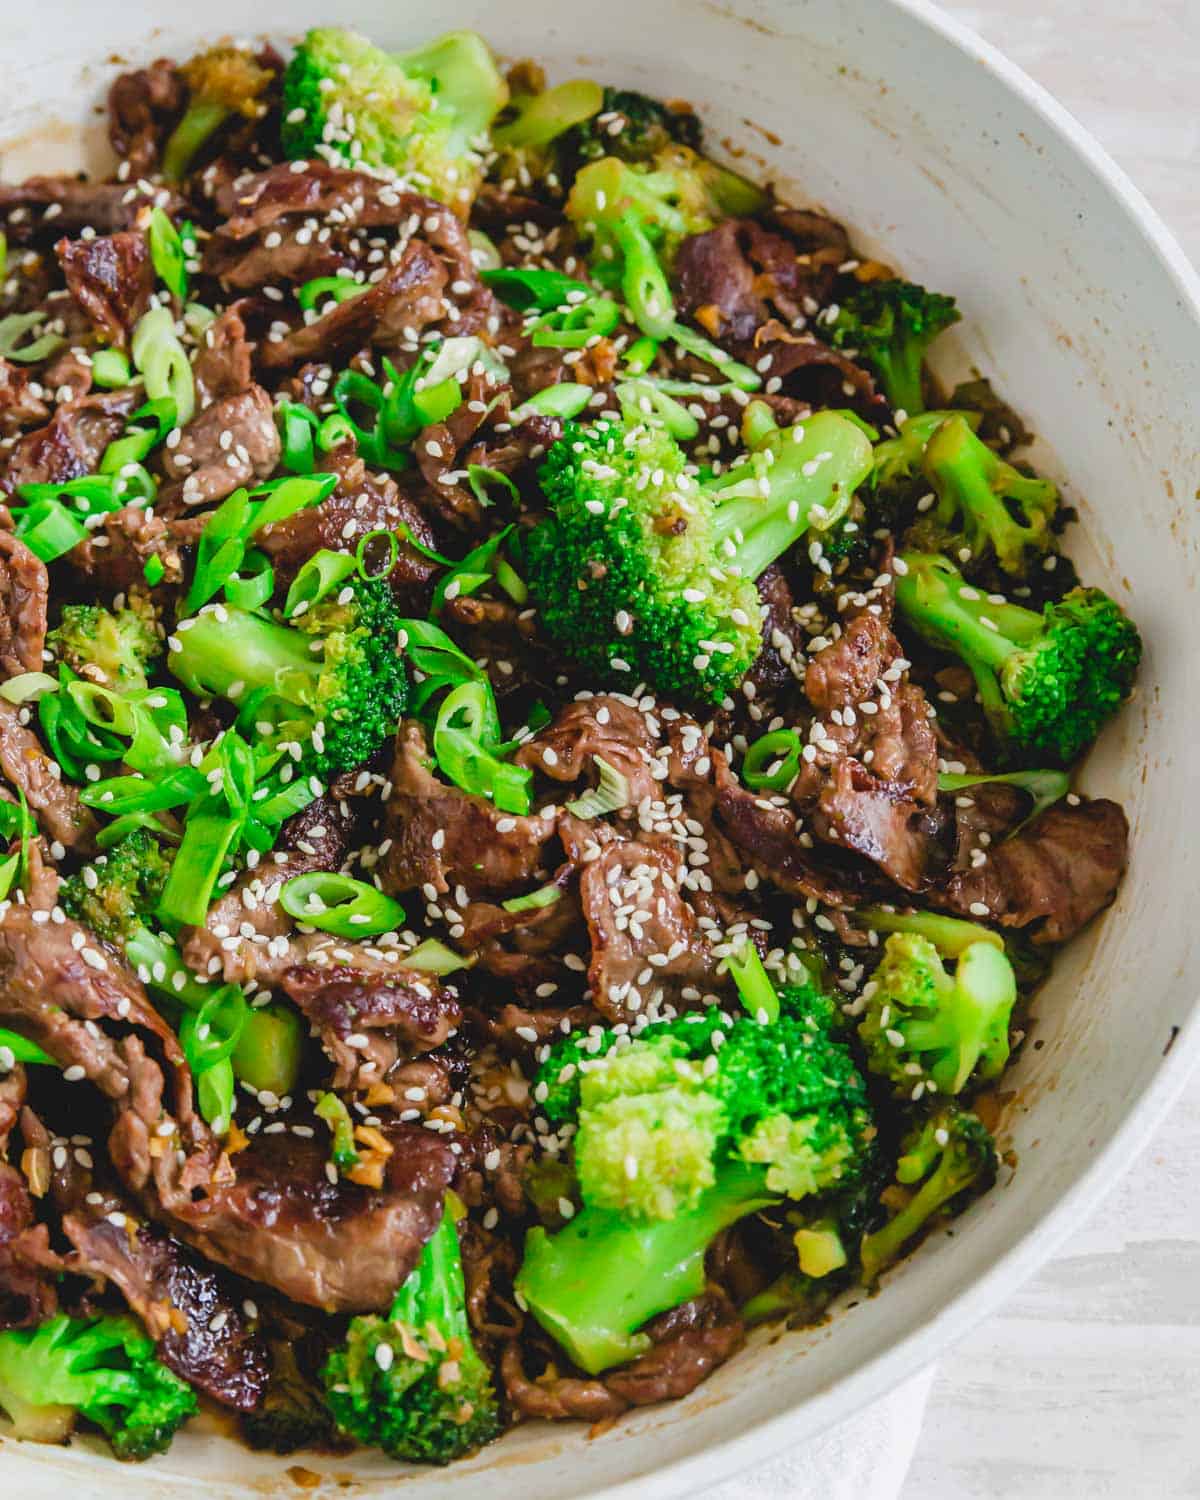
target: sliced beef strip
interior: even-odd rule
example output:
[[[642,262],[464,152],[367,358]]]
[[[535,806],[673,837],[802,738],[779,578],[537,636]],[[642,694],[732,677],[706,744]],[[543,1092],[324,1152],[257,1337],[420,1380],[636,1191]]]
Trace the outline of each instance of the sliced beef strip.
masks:
[[[500,1371],[505,1393],[511,1406],[524,1417],[541,1420],[578,1420],[590,1423],[612,1420],[628,1409],[629,1403],[607,1387],[602,1379],[573,1376],[546,1375],[532,1380],[525,1370],[522,1342],[514,1338],[504,1345],[500,1360]]]
[[[35,393],[33,377],[29,371],[0,356],[0,437],[9,436],[27,427],[46,422],[51,413],[42,396]]]
[[[796,688],[797,677],[792,664],[803,663],[807,637],[793,616],[794,598],[789,578],[778,564],[772,564],[756,581],[763,612],[762,623],[763,645],[746,678],[753,687],[752,703],[757,710],[756,721],[769,719],[777,707],[781,710]]]
[[[742,346],[752,341],[758,328],[769,319],[772,307],[791,323],[802,315],[804,298],[811,295],[810,278],[798,260],[794,244],[752,219],[729,219],[710,231],[686,238],[679,248],[675,268],[680,309],[702,326],[712,338]]]
[[[643,712],[628,703],[608,694],[568,702],[558,713],[553,721],[517,751],[513,760],[561,783],[576,783],[585,777],[596,780],[593,758],[598,756],[625,778],[628,790],[625,807],[635,807],[645,798],[657,799],[660,794],[659,784],[649,770],[658,741]]]
[[[103,1203],[86,1205],[64,1215],[61,1228],[75,1251],[68,1261],[69,1270],[104,1278],[116,1286],[158,1344],[159,1357],[174,1372],[218,1402],[241,1412],[258,1407],[267,1381],[268,1365],[265,1344],[249,1326],[240,1299],[223,1275],[156,1226],[137,1222],[126,1199],[103,1194]],[[125,1213],[126,1222],[119,1227],[107,1217],[109,1212]]]
[[[207,1132],[192,1110],[192,1076],[175,1036],[149,1002],[139,982],[123,964],[101,950],[90,933],[74,921],[45,921],[47,913],[14,904],[9,907],[0,926],[0,1023],[39,1043],[66,1071],[76,1069],[111,1101],[127,1101],[135,1095],[140,1058],[132,1056],[128,1043],[144,1037],[164,1059],[171,1077],[175,1116],[189,1144],[199,1145],[207,1141]],[[164,1077],[155,1063],[158,1093],[161,1097]]]
[[[1098,799],[1077,803],[1058,802],[1013,837],[991,847],[984,865],[954,872],[944,886],[929,893],[931,904],[963,916],[982,917],[1006,927],[1027,928],[1036,944],[1064,943],[1113,900],[1128,860],[1128,822],[1122,809],[1110,800]]]
[[[610,1391],[636,1407],[684,1397],[745,1345],[745,1329],[735,1307],[724,1292],[713,1286],[705,1294],[660,1315],[644,1327],[655,1347],[634,1361],[606,1374],[603,1381]]]
[[[98,183],[67,176],[35,176],[18,185],[0,184],[0,217],[11,243],[23,245],[77,234],[85,228],[93,229],[98,237],[136,228],[143,214],[160,202],[170,214],[184,206],[181,199],[162,187],[148,192],[140,184],[121,182]],[[47,218],[46,209],[56,205],[55,212]]]
[[[561,981],[564,954],[585,952],[586,938],[575,883],[574,863],[561,866],[550,883],[560,890],[559,898],[551,904],[518,912],[507,911],[501,904],[478,900],[469,902],[459,919],[463,930],[457,941],[464,951],[475,953],[479,969],[512,985],[521,996],[531,997],[540,984]]]
[[[339,794],[335,791],[317,798],[283,824],[274,851],[254,869],[243,871],[228,889],[210,906],[204,927],[186,928],[181,936],[184,959],[198,973],[209,973],[215,960],[225,982],[246,983],[289,964],[287,937],[294,931],[294,921],[279,904],[279,894],[286,880],[316,870],[338,871],[350,849],[357,818],[352,804]]]
[[[410,240],[398,262],[359,296],[347,299],[317,319],[286,333],[269,335],[259,348],[259,361],[269,370],[280,370],[314,359],[334,361],[367,344],[387,350],[409,342],[424,329],[443,320],[445,313],[444,290],[450,277],[433,249],[422,241]]]
[[[327,1131],[313,1118],[313,1137],[259,1133],[233,1159],[236,1176],[199,1199],[179,1190],[150,1193],[148,1207],[201,1254],[252,1280],[262,1282],[297,1302],[333,1313],[384,1311],[417,1262],[424,1245],[440,1221],[445,1193],[458,1170],[449,1139],[418,1126],[389,1125],[385,1132],[394,1150],[387,1159],[384,1186],[377,1191],[342,1180],[334,1184],[326,1177]],[[123,1143],[113,1135],[113,1158],[121,1168]]]
[[[783,394],[815,406],[851,406],[869,421],[881,422],[890,419],[890,410],[883,396],[877,391],[871,374],[842,353],[807,333],[797,334],[775,318],[759,326],[750,349],[740,352],[768,379],[779,378],[783,383]]]
[[[195,540],[155,512],[138,505],[129,505],[105,515],[100,525],[66,555],[70,565],[101,593],[115,594],[145,582],[145,566],[150,557],[157,557],[163,566],[162,584],[175,586],[183,581],[184,568],[180,547]]]
[[[498,306],[479,280],[465,227],[446,206],[363,172],[310,161],[302,172],[291,171],[292,163],[280,163],[252,176],[237,178],[218,194],[217,209],[225,217],[206,245],[205,267],[228,287],[246,289],[288,281],[300,282],[367,263],[362,231],[393,228],[430,246],[449,271],[447,279],[470,286],[470,292],[455,297],[461,313],[456,332],[474,332]],[[329,228],[324,238],[312,230]],[[296,237],[306,227],[310,233]]]
[[[384,837],[392,841],[380,868],[387,890],[399,893],[428,886],[439,895],[461,885],[469,895],[509,896],[529,889],[555,831],[554,818],[505,814],[487,800],[441,782],[431,773],[423,731],[415,721],[406,721],[398,734],[390,794],[384,817]],[[433,846],[433,835],[440,831],[444,836],[438,849]]]
[[[252,385],[252,346],[247,338],[245,324],[239,305],[235,303],[221,312],[205,331],[192,366],[198,404],[201,409],[225,398],[239,395]]]
[[[372,473],[353,449],[345,446],[325,455],[324,468],[339,474],[337,489],[317,506],[308,507],[261,531],[255,542],[271,559],[278,583],[286,586],[313,553],[323,548],[342,550],[373,530],[406,531],[423,546],[436,549],[437,540],[422,509],[389,475]],[[388,580],[402,608],[425,615],[431,582],[441,566],[422,555],[402,537],[398,535],[397,560]]]
[[[107,102],[109,139],[117,156],[129,162],[131,179],[147,178],[156,169],[168,134],[184,107],[185,90],[182,78],[174,62],[161,57],[144,68],[120,74],[110,85]]]
[[[311,1025],[336,1068],[334,1089],[365,1088],[385,1080],[398,1063],[414,1055],[435,1050],[458,1026],[462,1013],[458,999],[432,976],[409,970],[397,970],[390,974],[364,975],[343,964],[327,967],[294,967],[286,970],[278,983]]]
[[[142,400],[141,386],[84,396],[58,408],[48,424],[25,435],[13,446],[0,470],[0,491],[12,495],[20,484],[65,481],[95,472],[105,448],[123,431],[126,418]]]
[[[10,532],[0,531],[0,675],[7,677],[23,673],[43,670],[49,586],[47,567],[27,546]]]
[[[76,239],[62,238],[54,247],[69,290],[103,341],[124,348],[135,324],[147,307],[154,283],[154,271],[146,238],[142,233],[122,231],[112,235]]]
[[[897,785],[875,777],[858,761],[846,757],[833,767],[830,779],[822,789],[811,818],[813,832],[820,838],[869,859],[893,882],[909,892],[924,891],[945,865],[944,853],[938,839],[940,821],[908,797]]]
[[[612,839],[580,873],[580,898],[592,946],[588,975],[594,1006],[613,1021],[629,1021],[642,1012],[657,1012],[664,1004],[699,1003],[716,985],[720,959],[714,955],[710,937],[700,928],[696,913],[682,895],[680,885],[685,868],[679,849],[655,836],[638,839]]]
[[[45,752],[36,734],[21,721],[21,709],[0,699],[0,773],[10,784],[23,792],[40,825],[50,838],[73,850],[87,854],[93,847],[97,824],[94,814],[80,803],[77,790],[61,779],[56,765]]]
[[[58,1303],[54,1280],[45,1261],[45,1230],[36,1227],[33,1203],[25,1176],[6,1160],[0,1159],[0,1330],[36,1325],[53,1314]],[[7,1154],[10,1137],[24,1105],[27,1080],[25,1070],[19,1063],[0,1078],[0,1158]]]
[[[252,486],[272,475],[280,457],[281,447],[271,397],[254,383],[241,393],[221,398],[195,415],[181,432],[177,445],[162,449],[162,466],[167,479],[156,500],[156,510],[169,517],[184,509],[209,506],[229,496],[235,489]]]

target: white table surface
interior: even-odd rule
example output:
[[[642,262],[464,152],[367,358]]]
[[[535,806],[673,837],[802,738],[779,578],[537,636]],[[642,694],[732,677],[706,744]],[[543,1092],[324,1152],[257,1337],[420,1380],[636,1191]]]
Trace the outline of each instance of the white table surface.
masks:
[[[901,1500],[1179,1500],[1200,1496],[1200,1081],[1198,1077],[1149,1148],[1095,1216],[1034,1280],[941,1360],[925,1424]],[[1200,264],[1200,0],[994,0],[976,5],[946,3],[947,10],[990,40],[1049,90],[1095,135],[1162,214],[1194,261]]]

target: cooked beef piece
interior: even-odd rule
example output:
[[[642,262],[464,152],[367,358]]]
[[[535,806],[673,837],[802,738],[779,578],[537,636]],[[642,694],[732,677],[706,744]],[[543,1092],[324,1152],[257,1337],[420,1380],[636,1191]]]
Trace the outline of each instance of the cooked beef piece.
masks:
[[[141,387],[137,386],[87,396],[58,408],[48,424],[23,436],[8,453],[6,463],[0,464],[0,489],[11,496],[21,484],[65,481],[95,472],[105,448],[123,432],[126,418],[142,400]]]
[[[643,713],[628,702],[606,694],[567,703],[558,713],[553,722],[517,751],[513,760],[562,783],[575,783],[586,777],[594,784],[598,774],[592,760],[597,756],[625,778],[628,790],[624,807],[636,807],[645,798],[658,799],[660,786],[650,769],[657,743],[657,723],[652,727]]]
[[[930,903],[964,916],[982,917],[1006,927],[1026,928],[1037,945],[1065,942],[1113,900],[1128,859],[1128,822],[1122,809],[1110,800],[1098,799],[1077,803],[1058,802],[1013,837],[992,845],[982,866],[954,872],[943,887],[928,894]]]
[[[130,179],[147,178],[157,167],[165,140],[184,106],[185,88],[175,63],[167,59],[157,59],[146,68],[119,74],[110,87],[108,97],[108,135],[114,150],[119,157],[130,162]]]
[[[102,594],[117,594],[145,581],[145,566],[150,557],[156,557],[164,564],[163,583],[171,586],[182,582],[184,570],[180,547],[195,540],[153,511],[135,504],[107,513],[99,526],[66,555],[66,560]]]
[[[353,448],[341,447],[324,456],[323,468],[339,473],[338,488],[319,505],[301,510],[265,529],[256,538],[256,543],[271,559],[278,582],[286,586],[309,557],[320,548],[339,550],[375,530],[397,531],[401,526],[424,547],[435,548],[437,541],[421,508],[389,475],[370,472]],[[398,535],[397,561],[388,579],[401,607],[425,615],[430,585],[440,568]]]
[[[561,894],[550,904],[515,912],[507,910],[501,904],[478,900],[470,902],[458,917],[463,930],[456,940],[465,951],[477,953],[480,969],[511,984],[521,993],[527,995],[540,984],[560,981],[563,954],[585,951],[586,938],[574,878],[574,863],[566,863],[555,874],[551,882]]]
[[[192,368],[198,404],[202,409],[227,397],[238,396],[252,385],[252,346],[246,336],[246,327],[236,302],[223,311],[205,330]]]
[[[676,259],[678,306],[716,340],[740,346],[752,342],[757,329],[769,319],[772,308],[790,323],[802,316],[804,298],[811,295],[810,273],[799,263],[793,243],[751,219],[731,219],[704,233],[683,240]]]
[[[11,244],[24,244],[73,236],[90,227],[98,237],[137,227],[141,216],[162,199],[169,213],[183,207],[182,200],[160,188],[149,190],[136,183],[119,182],[99,183],[63,176],[35,176],[18,185],[0,184],[0,217]],[[45,210],[57,206],[48,217]]]
[[[751,716],[756,722],[769,719],[778,704],[779,708],[795,691],[798,671],[804,662],[807,637],[793,616],[794,598],[789,578],[778,564],[772,564],[757,580],[758,593],[763,608],[762,631],[763,645],[747,677],[753,689]]]
[[[146,238],[142,233],[123,231],[112,235],[59,240],[54,247],[69,290],[104,342],[122,347],[126,345],[134,325],[147,307],[154,283],[154,271]]]
[[[580,874],[580,898],[592,945],[588,978],[595,1006],[612,1021],[630,1021],[640,1012],[660,1009],[666,1003],[698,1004],[714,989],[719,961],[711,949],[719,934],[702,931],[695,911],[684,898],[679,885],[686,868],[678,847],[652,834],[642,839],[612,839]]]
[[[46,631],[49,584],[46,566],[25,544],[9,532],[0,530],[0,675],[5,677],[42,670]]]
[[[0,1159],[0,1329],[33,1326],[51,1316],[57,1308],[57,1296],[50,1266],[46,1265],[46,1229],[35,1225],[34,1208],[26,1177],[14,1166]],[[24,1068],[18,1064],[0,1078],[0,1158],[8,1152],[9,1138],[24,1104],[27,1078]]]
[[[87,854],[92,848],[97,826],[95,816],[80,803],[77,788],[61,780],[56,763],[47,755],[34,731],[21,722],[21,709],[0,699],[0,773],[13,786],[23,792],[40,825],[50,838],[73,850]]]
[[[405,969],[388,974],[361,974],[344,964],[321,967],[293,967],[285,970],[278,983],[307,1019],[336,1068],[334,1089],[363,1088],[384,1081],[400,1060],[438,1048],[458,1025],[462,1014],[458,999],[432,976]]]
[[[449,276],[432,248],[420,240],[410,241],[396,264],[360,295],[345,300],[314,321],[283,334],[271,334],[259,348],[259,358],[267,369],[279,370],[314,359],[335,361],[356,349],[369,345],[389,350],[410,342],[426,328],[441,321],[445,313],[444,290]]]
[[[75,1069],[112,1101],[124,1102],[136,1096],[143,1057],[137,1037],[144,1037],[164,1059],[171,1076],[175,1118],[194,1145],[206,1140],[204,1128],[192,1113],[192,1076],[175,1037],[148,1000],[139,982],[123,964],[101,950],[87,930],[71,920],[53,922],[27,906],[11,905],[0,923],[0,1022],[41,1045],[69,1075]],[[163,1077],[156,1063],[157,1093],[162,1094]],[[112,1031],[103,1030],[100,1023],[111,1023]]]
[[[33,377],[29,371],[0,356],[0,437],[8,436],[28,427],[45,422],[49,417],[49,409],[41,395],[35,394]]]
[[[795,333],[777,319],[770,319],[759,328],[747,357],[768,379],[779,378],[783,383],[783,393],[816,406],[851,406],[868,420],[883,421],[890,415],[887,403],[877,390],[871,373],[844,354],[807,333]]]
[[[505,1004],[498,1015],[486,1018],[487,1032],[507,1055],[530,1056],[534,1049],[546,1043],[560,1040],[564,1034],[564,1021],[569,1031],[585,1030],[593,1024],[603,1025],[603,1017],[591,1005],[558,1006],[542,1009],[527,1009],[519,1004]]]
[[[770,222],[795,242],[802,255],[812,255],[819,252],[828,252],[836,256],[840,263],[851,253],[850,240],[845,228],[838,222],[815,210],[795,208],[776,203],[767,211]]]
[[[439,1224],[444,1196],[456,1173],[457,1159],[447,1138],[418,1126],[389,1125],[384,1132],[393,1149],[387,1160],[383,1188],[375,1190],[343,1180],[332,1184],[326,1174],[328,1131],[314,1118],[312,1137],[302,1138],[289,1131],[254,1134],[248,1147],[232,1158],[234,1177],[198,1199],[178,1188],[164,1196],[160,1185],[141,1184],[150,1210],[203,1255],[254,1281],[261,1281],[295,1301],[331,1312],[384,1311],[420,1257],[422,1247]],[[113,1135],[114,1160],[122,1167],[118,1141]]]
[[[834,709],[843,710],[848,706],[855,708],[874,693],[877,683],[899,653],[899,647],[885,620],[879,615],[863,611],[847,621],[839,638],[815,654],[806,668],[805,691],[814,709],[823,716]]]
[[[207,507],[221,500],[240,487],[251,487],[272,475],[282,449],[270,397],[259,385],[252,385],[241,393],[221,398],[198,413],[181,432],[177,445],[162,449],[162,467],[169,482],[160,491],[156,506],[166,516],[174,515],[181,508]]]
[[[267,1353],[262,1339],[250,1329],[239,1297],[227,1278],[157,1227],[138,1221],[126,1202],[105,1197],[102,1204],[89,1204],[63,1216],[62,1227],[75,1252],[68,1262],[72,1271],[102,1277],[115,1285],[158,1343],[159,1356],[171,1370],[218,1402],[239,1411],[251,1411],[260,1403],[267,1380]],[[109,1212],[125,1213],[125,1222],[117,1226],[107,1216]]]
[[[198,972],[209,973],[211,961],[217,959],[225,982],[244,983],[296,961],[288,956],[287,936],[294,931],[294,920],[279,906],[279,893],[286,880],[314,870],[339,870],[349,850],[356,821],[353,805],[333,792],[317,798],[283,824],[274,851],[252,870],[245,870],[210,906],[204,927],[184,929],[181,948],[189,965]]]
[[[439,896],[461,885],[469,896],[485,895],[506,896],[521,893],[531,885],[555,830],[553,818],[504,814],[489,801],[439,781],[428,768],[429,757],[423,732],[415,721],[407,721],[399,731],[392,773],[392,788],[384,818],[384,837],[391,841],[380,869],[388,891],[400,893],[429,886]],[[435,848],[434,834],[444,835]]]
[[[505,1394],[512,1407],[524,1416],[541,1420],[578,1420],[593,1423],[614,1419],[628,1409],[629,1402],[609,1389],[600,1378],[574,1377],[545,1374],[533,1380],[525,1372],[522,1344],[514,1338],[504,1346],[500,1360],[500,1368]]]
[[[361,171],[311,161],[302,172],[291,171],[292,163],[280,163],[249,178],[239,177],[218,195],[218,210],[225,218],[206,245],[205,268],[231,288],[248,289],[290,281],[301,283],[349,267],[368,268],[365,230],[397,229],[403,240],[420,241],[433,249],[449,271],[445,279],[465,284],[471,291],[455,296],[461,313],[456,332],[474,333],[497,304],[480,282],[464,226],[446,206]],[[328,236],[313,231],[328,228]]]
[[[945,861],[938,839],[939,820],[905,794],[898,784],[877,778],[857,760],[848,758],[838,761],[821,791],[811,818],[812,830],[819,838],[860,855],[877,865],[890,880],[910,892],[925,891]]]
[[[703,1295],[659,1315],[644,1328],[655,1346],[639,1358],[606,1374],[603,1381],[609,1390],[635,1407],[684,1397],[710,1375],[714,1369],[738,1352],[746,1340],[741,1318],[725,1293],[714,1285]]]

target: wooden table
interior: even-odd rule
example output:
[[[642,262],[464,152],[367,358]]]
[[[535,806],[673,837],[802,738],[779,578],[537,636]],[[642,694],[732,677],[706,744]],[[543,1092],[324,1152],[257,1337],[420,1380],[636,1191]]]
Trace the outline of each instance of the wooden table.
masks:
[[[942,1360],[903,1500],[1177,1500],[1200,1496],[1200,1078],[1147,1151],[1091,1220],[1039,1276]],[[946,4],[949,11],[1002,49],[1070,109],[1128,172],[1200,265],[1200,0],[992,0],[984,5]]]

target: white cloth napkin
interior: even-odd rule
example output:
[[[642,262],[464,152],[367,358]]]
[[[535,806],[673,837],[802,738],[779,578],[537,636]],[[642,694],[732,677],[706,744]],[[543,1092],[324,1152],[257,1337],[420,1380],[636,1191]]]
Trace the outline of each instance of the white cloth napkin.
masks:
[[[932,1366],[885,1398],[786,1455],[704,1492],[696,1500],[897,1500],[916,1448],[935,1372]]]

